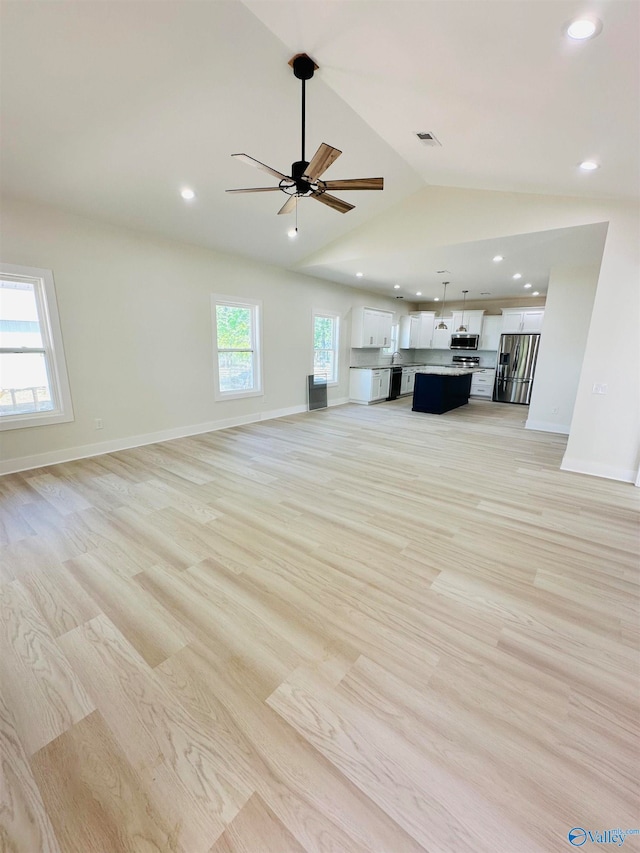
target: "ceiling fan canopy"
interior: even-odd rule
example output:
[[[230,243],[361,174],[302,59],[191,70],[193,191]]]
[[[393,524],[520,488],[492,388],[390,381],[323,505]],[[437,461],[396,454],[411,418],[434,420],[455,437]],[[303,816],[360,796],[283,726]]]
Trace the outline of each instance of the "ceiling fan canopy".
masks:
[[[340,150],[325,143],[321,144],[309,162],[305,157],[306,81],[312,78],[318,67],[312,59],[305,54],[298,54],[289,61],[295,77],[301,80],[302,90],[302,132],[301,159],[292,163],[290,176],[285,174],[244,153],[231,155],[236,159],[246,163],[279,179],[279,186],[246,188],[226,190],[231,193],[245,193],[281,191],[289,197],[277,214],[289,213],[296,209],[298,199],[302,197],[311,197],[342,213],[352,210],[355,206],[328,193],[327,190],[349,191],[354,190],[383,190],[384,178],[362,178],[328,181],[320,180],[323,174],[341,154]]]

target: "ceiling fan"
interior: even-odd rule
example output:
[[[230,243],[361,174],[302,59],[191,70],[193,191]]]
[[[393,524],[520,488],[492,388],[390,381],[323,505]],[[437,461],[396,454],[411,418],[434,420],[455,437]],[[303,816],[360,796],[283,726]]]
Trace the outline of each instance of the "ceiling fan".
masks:
[[[295,77],[302,81],[302,149],[301,160],[291,164],[291,175],[288,176],[243,153],[232,156],[279,179],[279,186],[226,190],[231,193],[247,193],[281,191],[289,197],[277,214],[289,213],[296,209],[298,197],[311,197],[342,213],[350,212],[355,206],[327,193],[327,190],[383,190],[383,178],[365,178],[324,181],[320,178],[332,163],[341,155],[341,151],[323,142],[309,162],[305,158],[305,82],[312,78],[318,67],[306,54],[298,54],[289,61]]]

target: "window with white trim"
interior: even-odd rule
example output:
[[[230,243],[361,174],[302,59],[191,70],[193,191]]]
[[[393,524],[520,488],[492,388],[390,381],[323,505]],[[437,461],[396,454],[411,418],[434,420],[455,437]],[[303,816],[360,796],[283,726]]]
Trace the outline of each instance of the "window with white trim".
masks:
[[[12,429],[73,421],[73,413],[59,320],[53,275],[51,270],[18,266],[0,263],[0,430]]]
[[[212,306],[215,359],[214,367],[216,385],[215,392],[216,399],[228,399],[262,394],[262,378],[260,344],[260,315],[262,303],[258,301],[217,295],[212,295]]]
[[[315,312],[313,319],[313,341],[314,363],[313,367],[314,377],[325,380],[329,384],[336,384],[338,380],[339,332],[339,315],[327,312]]]

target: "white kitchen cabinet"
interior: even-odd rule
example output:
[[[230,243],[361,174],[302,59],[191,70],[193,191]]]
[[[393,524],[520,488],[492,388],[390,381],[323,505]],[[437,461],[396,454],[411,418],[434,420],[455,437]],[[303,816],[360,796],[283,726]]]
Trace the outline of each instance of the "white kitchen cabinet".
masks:
[[[418,369],[417,367],[403,367],[400,394],[401,396],[413,394],[416,373]]]
[[[400,349],[411,349],[416,348],[419,333],[420,321],[418,314],[411,314],[400,317],[399,341],[398,344]]]
[[[541,332],[544,315],[544,308],[532,308],[530,309],[503,309],[502,316],[502,334],[537,333]]]
[[[420,323],[417,347],[415,348],[421,349],[432,348],[432,343],[435,314],[434,312],[424,312],[420,312]]]
[[[487,399],[492,399],[496,372],[495,369],[485,368],[479,368],[473,371],[470,395]]]
[[[350,398],[351,402],[366,404],[388,399],[389,394],[391,369],[387,368],[378,368],[370,369],[350,368]]]
[[[453,311],[453,324],[452,331],[455,333],[461,325],[466,326],[467,333],[481,335],[484,311],[482,310],[468,310],[466,311]]]
[[[502,315],[485,315],[483,319],[482,329],[479,344],[479,350],[498,350],[503,320]]]
[[[524,333],[538,333],[541,331],[544,317],[544,309],[529,310],[524,312],[522,329],[520,330]]]
[[[442,318],[439,316],[435,316],[434,321],[432,339],[432,349],[450,349],[450,343],[451,335],[454,330],[453,322],[453,318],[450,316]],[[436,329],[439,323],[443,319],[448,328],[444,330]]]
[[[414,312],[402,318],[400,322],[400,334],[399,347],[405,349],[424,349],[431,348],[432,344],[434,312]]]
[[[364,307],[353,308],[352,317],[352,339],[351,346],[355,348],[384,348],[390,345],[394,314],[383,310]]]

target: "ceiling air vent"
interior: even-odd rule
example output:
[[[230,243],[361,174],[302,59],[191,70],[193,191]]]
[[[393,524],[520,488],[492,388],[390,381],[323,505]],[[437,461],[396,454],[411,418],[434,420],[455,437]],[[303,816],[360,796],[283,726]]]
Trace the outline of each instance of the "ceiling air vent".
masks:
[[[434,134],[430,132],[417,132],[416,135],[419,140],[425,145],[430,146],[441,146],[441,144]]]

